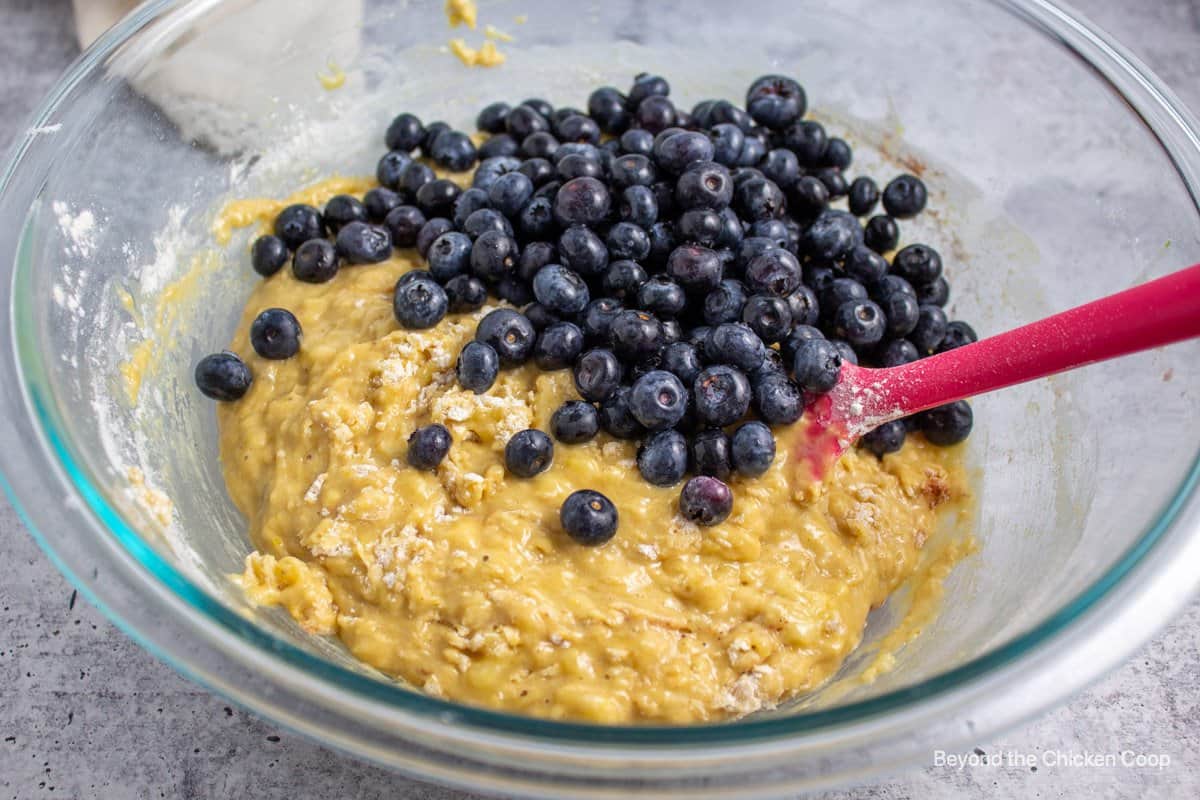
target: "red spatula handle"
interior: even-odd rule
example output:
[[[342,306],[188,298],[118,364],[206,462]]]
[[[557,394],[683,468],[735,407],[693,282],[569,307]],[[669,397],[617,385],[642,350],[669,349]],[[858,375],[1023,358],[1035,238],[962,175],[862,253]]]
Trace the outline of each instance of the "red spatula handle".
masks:
[[[1200,264],[1186,269],[979,342],[901,366],[871,371],[871,383],[878,389],[871,401],[872,410],[894,418],[1088,364],[1200,336]]]

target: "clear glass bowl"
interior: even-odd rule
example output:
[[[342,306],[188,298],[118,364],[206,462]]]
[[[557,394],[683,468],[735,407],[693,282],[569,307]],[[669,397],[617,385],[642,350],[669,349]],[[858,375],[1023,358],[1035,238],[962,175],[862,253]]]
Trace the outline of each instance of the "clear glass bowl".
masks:
[[[242,521],[225,496],[216,458],[213,407],[192,389],[189,369],[198,357],[226,342],[254,277],[246,264],[244,231],[222,255],[191,259],[215,248],[208,227],[225,198],[280,194],[328,172],[370,173],[386,121],[401,109],[467,126],[484,101],[539,96],[581,105],[597,83],[627,84],[637,70],[662,71],[687,105],[708,96],[738,98],[755,75],[778,70],[801,78],[820,117],[856,145],[857,164],[883,178],[905,168],[923,170],[933,189],[934,226],[904,226],[905,239],[926,238],[943,248],[954,285],[953,311],[987,334],[1200,260],[1200,144],[1194,119],[1143,65],[1071,13],[1040,0],[762,2],[736,12],[723,3],[484,3],[480,19],[517,35],[500,70],[467,70],[441,47],[450,36],[441,2],[388,3],[216,0],[147,2],[88,51],[53,90],[5,165],[0,190],[0,263],[8,275],[0,308],[14,345],[0,358],[0,459],[10,495],[44,548],[81,591],[142,644],[195,680],[272,719],[361,756],[448,783],[510,793],[601,797],[643,792],[747,796],[844,783],[992,734],[1069,695],[1126,656],[1183,604],[1200,578],[1197,475],[1200,346],[1187,344],[979,398],[972,452],[980,490],[976,527],[984,549],[952,573],[943,612],[876,683],[854,686],[865,659],[853,659],[831,687],[800,703],[730,723],[684,727],[604,727],[533,720],[442,702],[409,690],[356,663],[338,645],[304,636],[282,612],[250,608],[228,579],[249,548]],[[132,466],[175,502],[169,526],[161,520]],[[867,629],[868,642],[878,641],[897,615],[886,606]],[[318,80],[334,61],[347,73],[345,86],[329,92]],[[126,402],[128,363],[144,374],[137,406]]]

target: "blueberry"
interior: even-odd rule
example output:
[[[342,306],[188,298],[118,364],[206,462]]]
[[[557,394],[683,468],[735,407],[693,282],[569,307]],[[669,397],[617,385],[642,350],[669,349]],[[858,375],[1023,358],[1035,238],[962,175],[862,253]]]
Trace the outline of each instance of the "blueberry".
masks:
[[[601,428],[614,437],[620,439],[637,439],[646,432],[640,422],[633,416],[631,406],[631,388],[626,386],[619,386],[600,403],[599,418]]]
[[[383,223],[390,234],[393,245],[398,248],[410,248],[415,246],[420,232],[427,220],[424,214],[415,206],[405,205],[397,205],[390,210],[383,219]]]
[[[591,301],[585,309],[581,319],[582,327],[586,338],[593,343],[601,343],[607,345],[610,340],[611,325],[617,314],[624,310],[622,304],[613,297],[604,297]]]
[[[828,339],[829,343],[833,346],[844,363],[849,363],[856,366],[860,363],[854,347],[844,340],[836,339]]]
[[[502,102],[494,102],[482,109],[476,119],[476,128],[489,133],[499,133],[505,129],[505,121],[512,108],[509,104]]]
[[[529,178],[535,187],[540,187],[553,179],[556,174],[555,166],[547,158],[539,157],[530,157],[522,162],[517,171]]]
[[[860,440],[860,445],[881,459],[885,454],[899,451],[903,446],[907,432],[907,424],[902,420],[896,420],[882,425],[862,436]]]
[[[622,310],[613,318],[610,328],[610,338],[614,352],[622,359],[634,363],[642,361],[655,354],[663,343],[663,332],[659,320],[652,314],[637,310]]]
[[[738,185],[734,193],[733,206],[743,220],[752,222],[780,217],[783,213],[786,205],[783,192],[775,182],[767,178],[751,178]]]
[[[869,300],[851,300],[840,305],[835,312],[834,321],[835,334],[857,348],[869,348],[883,339],[886,323],[882,309],[875,303]]]
[[[714,145],[709,136],[699,132],[682,131],[668,136],[654,147],[654,159],[661,168],[672,174],[681,174],[693,163],[713,162]]]
[[[593,144],[599,143],[601,132],[600,128],[596,121],[580,114],[570,114],[559,121],[554,127],[554,131],[560,140],[566,142],[585,142]]]
[[[744,167],[750,167],[759,163],[766,154],[768,147],[768,140],[751,132],[744,132],[744,138],[741,151],[736,165]]]
[[[584,337],[580,327],[570,322],[554,322],[540,332],[534,347],[534,360],[539,368],[546,371],[564,369],[574,364],[583,349]]]
[[[826,393],[835,386],[839,378],[842,362],[842,355],[834,344],[824,339],[809,339],[800,343],[796,349],[793,364],[793,375],[800,387],[807,391],[815,393]]]
[[[661,350],[659,364],[660,368],[674,374],[686,386],[692,386],[702,369],[702,364],[696,349],[692,344],[681,341],[677,341],[667,345]]]
[[[872,285],[872,289],[883,287],[874,292],[872,297],[882,308],[886,321],[886,334],[892,338],[908,336],[915,329],[919,321],[920,306],[916,297],[900,288],[886,288],[894,286],[894,281],[903,281],[899,276],[885,276],[886,283],[882,281]]]
[[[598,160],[581,154],[570,154],[558,159],[556,163],[556,174],[561,180],[566,181],[582,177],[597,179],[604,178],[604,169]]]
[[[505,464],[508,472],[522,478],[531,478],[547,470],[553,461],[553,442],[546,433],[535,429],[527,429],[514,434],[507,442],[505,448]]]
[[[739,161],[745,140],[745,136],[739,127],[730,123],[722,123],[712,127],[708,134],[712,147],[711,160],[729,167],[736,166]]]
[[[518,307],[523,307],[534,302],[535,298],[529,284],[519,279],[515,275],[506,274],[494,284],[493,292],[498,298]]]
[[[940,276],[932,282],[916,285],[917,297],[918,301],[923,304],[931,304],[945,307],[949,299],[950,286],[944,276]]]
[[[880,198],[880,191],[875,181],[869,177],[859,176],[850,184],[848,192],[848,206],[851,213],[859,217],[867,215],[875,208]]]
[[[683,325],[678,319],[670,318],[661,321],[663,332],[663,345],[665,346],[682,340],[684,333]]]
[[[893,339],[884,346],[877,354],[874,359],[879,367],[889,367],[898,366],[918,360],[921,355],[914,344],[906,339]]]
[[[710,119],[712,125],[727,123],[735,124],[745,133],[751,131],[754,127],[754,120],[746,111],[725,100],[719,100],[714,102],[709,112]]]
[[[550,198],[536,196],[522,208],[517,217],[517,226],[523,237],[530,238],[548,238],[558,229],[553,217],[553,205]]]
[[[505,118],[505,130],[517,140],[521,141],[531,134],[540,131],[549,131],[550,127],[548,120],[533,108],[527,105],[519,105],[511,110]]]
[[[828,142],[828,138],[824,128],[821,124],[813,121],[800,121],[791,125],[784,130],[782,136],[783,146],[793,151],[797,156],[801,165],[805,167],[816,167],[822,162]]]
[[[423,137],[419,146],[423,156],[430,157],[431,153],[432,144],[441,133],[452,129],[449,125],[443,121],[434,121],[425,126],[425,132]]]
[[[720,215],[711,209],[703,208],[696,208],[685,211],[677,220],[675,228],[678,239],[684,242],[701,245],[707,247],[713,247],[722,233],[724,223]]]
[[[269,308],[260,313],[252,323],[249,333],[250,342],[258,355],[266,359],[281,360],[292,357],[299,351],[302,334],[300,323],[290,311],[280,308]]]
[[[658,204],[653,192],[648,186],[629,186],[623,190],[618,205],[618,212],[621,219],[645,229],[651,227],[658,219]],[[647,234],[647,251],[650,245],[650,240]]]
[[[481,208],[474,211],[465,219],[460,227],[473,241],[489,231],[495,231],[509,237],[513,236],[514,231],[511,224],[505,216],[494,208]]]
[[[408,153],[401,151],[390,151],[382,156],[376,164],[376,179],[384,187],[395,190],[403,188],[403,177],[407,171],[413,164],[412,158]]]
[[[558,239],[558,251],[563,264],[581,275],[590,276],[601,275],[605,270],[609,262],[608,248],[594,231],[583,225],[577,225],[567,228]]]
[[[377,187],[366,192],[363,197],[363,204],[371,221],[382,222],[392,210],[404,204],[404,198],[397,192],[385,187]]]
[[[784,297],[796,291],[801,285],[802,274],[800,265],[796,257],[787,251],[780,248],[774,248],[765,251],[752,259],[745,267],[745,283],[749,292],[773,295],[779,297]]]
[[[610,228],[606,238],[606,244],[610,258],[621,259],[640,260],[645,258],[650,252],[650,237],[644,229],[632,223],[623,221],[615,224]]]
[[[550,429],[555,439],[566,444],[579,444],[590,440],[595,437],[599,429],[599,419],[595,407],[590,403],[582,401],[567,401],[554,412],[550,421]]]
[[[748,232],[754,238],[770,240],[773,246],[786,251],[791,245],[791,236],[787,223],[782,219],[767,219],[757,221],[751,224]]]
[[[484,160],[475,171],[472,181],[472,187],[487,191],[498,178],[506,174],[517,171],[522,163],[519,159],[511,156],[493,156]]]
[[[603,221],[608,216],[611,206],[611,197],[607,188],[603,183],[595,178],[579,177],[565,182],[554,197],[554,217],[564,227],[580,224],[596,224]]]
[[[562,146],[554,135],[546,131],[539,131],[531,134],[521,141],[518,150],[519,154],[528,159],[546,160],[548,164],[556,159]],[[551,174],[557,174],[556,170]]]
[[[747,324],[735,323],[722,323],[712,328],[705,343],[705,354],[711,363],[732,365],[743,372],[748,372],[758,366],[764,356],[764,346],[762,341]]]
[[[762,380],[769,377],[786,377],[787,371],[782,357],[779,351],[768,346],[764,351],[763,358],[758,365],[747,373],[753,392]]]
[[[423,141],[425,134],[425,129],[418,117],[409,113],[401,113],[393,119],[386,130],[385,137],[385,143],[389,150],[410,152],[418,147]]]
[[[556,313],[569,316],[583,311],[590,300],[588,287],[579,274],[561,265],[550,263],[537,272],[533,280],[533,292],[539,303]]]
[[[937,352],[945,352],[978,341],[978,336],[972,327],[963,321],[953,321],[948,323],[943,337],[937,348]]]
[[[418,469],[432,471],[442,462],[448,453],[452,442],[451,434],[446,427],[440,424],[435,423],[418,428],[409,436],[408,443],[407,460],[410,465]]]
[[[522,312],[527,318],[533,326],[535,331],[539,333],[555,323],[562,321],[558,315],[538,302],[534,301],[525,306]]]
[[[889,266],[886,259],[864,244],[856,245],[847,255],[843,267],[846,275],[862,283],[867,284],[879,280],[888,270]]]
[[[290,250],[294,251],[307,241],[321,238],[324,234],[324,224],[319,211],[311,205],[295,204],[283,209],[276,218],[274,224],[274,234],[284,242]]]
[[[477,238],[471,247],[470,262],[471,272],[486,283],[496,282],[514,271],[519,253],[516,241],[505,234],[495,231],[487,231]]]
[[[410,197],[415,197],[420,188],[436,179],[436,175],[431,168],[420,162],[412,162],[404,168],[399,177],[399,186],[388,187],[403,191]]]
[[[427,257],[430,274],[440,283],[445,283],[455,276],[466,274],[470,271],[471,256],[473,244],[469,236],[458,231],[450,231],[439,236],[428,250]]]
[[[635,298],[637,306],[643,310],[651,313],[660,319],[677,317],[686,307],[687,297],[681,286],[669,277],[662,275],[657,275],[641,284],[637,290]]]
[[[941,276],[943,267],[941,258],[937,251],[928,245],[920,244],[910,244],[896,253],[892,261],[892,271],[915,286],[925,285],[934,281]]]
[[[925,208],[927,201],[927,191],[923,182],[918,178],[909,174],[903,174],[890,181],[885,188],[882,197],[884,208],[891,217],[903,219],[915,216]]]
[[[413,281],[420,279],[432,280],[432,274],[427,270],[417,269],[413,269],[402,274],[397,281],[396,286],[401,286]]]
[[[531,198],[534,190],[533,182],[526,176],[518,172],[510,172],[498,177],[488,189],[488,199],[492,208],[509,217],[515,217]]]
[[[500,133],[490,137],[479,146],[477,155],[480,160],[485,160],[498,157],[511,157],[519,155],[522,151],[522,144],[506,133]]]
[[[688,462],[688,449],[685,437],[679,432],[672,430],[663,430],[649,436],[639,448],[637,456],[638,469],[644,480],[655,486],[670,486],[678,483],[686,473]]]
[[[347,223],[337,234],[335,248],[339,256],[350,264],[361,264],[380,263],[390,258],[392,251],[392,240],[387,228],[359,221]]]
[[[423,184],[415,194],[415,205],[428,217],[451,217],[454,212],[454,205],[462,190],[456,183],[447,179],[437,179]]]
[[[733,252],[739,248],[746,235],[740,219],[733,209],[726,207],[719,212],[720,222],[720,230],[714,246],[719,249],[726,249]]]
[[[692,208],[708,208],[720,210],[731,204],[734,192],[733,182],[727,168],[714,162],[706,162],[692,165],[681,174],[674,187],[673,199],[678,208],[684,210]],[[659,205],[660,218],[666,214],[661,199]]]
[[[786,362],[790,362],[794,359],[796,351],[803,342],[810,339],[821,339],[825,338],[821,331],[808,323],[802,323],[794,325],[789,335],[780,343],[780,351]]]
[[[584,400],[595,402],[602,402],[618,388],[622,375],[622,367],[617,357],[612,351],[604,349],[592,349],[581,355],[574,368],[573,375],[575,386]]]
[[[602,287],[606,294],[618,299],[636,296],[640,286],[647,281],[647,273],[639,264],[630,260],[618,260],[610,263],[602,280]]]
[[[864,244],[878,253],[884,253],[894,249],[897,245],[899,240],[899,230],[894,218],[884,215],[877,215],[870,218],[864,227]]]
[[[339,267],[339,260],[334,244],[324,239],[311,239],[298,246],[292,261],[292,270],[294,277],[301,281],[311,283],[322,283],[330,280],[337,274]]]
[[[730,438],[720,429],[701,430],[693,436],[689,444],[689,451],[691,468],[696,473],[726,480],[732,472]]]
[[[653,163],[646,155],[628,154],[618,157],[613,161],[610,179],[612,185],[617,191],[633,186],[650,187],[657,179],[657,172]]]
[[[410,280],[398,282],[394,293],[393,307],[396,318],[403,327],[410,329],[426,329],[434,326],[444,317],[448,310],[448,298],[443,288],[431,278],[418,278]]]
[[[689,344],[696,348],[698,353],[703,354],[708,335],[711,333],[712,327],[707,325],[697,325],[689,330],[685,341]]]
[[[796,183],[800,176],[800,168],[797,156],[791,151],[780,147],[769,151],[758,166],[765,178],[769,179],[785,192]]]
[[[335,234],[343,227],[352,222],[364,222],[368,220],[367,210],[361,201],[350,195],[341,194],[333,196],[326,204],[321,217],[329,231]]]
[[[859,282],[851,278],[840,277],[832,280],[820,296],[820,305],[822,312],[822,321],[827,324],[833,324],[836,313],[843,304],[848,302],[866,300],[869,296],[866,288]]]
[[[585,143],[566,143],[561,145],[555,154],[554,161],[560,161],[565,158],[572,155],[579,156],[603,166],[603,152],[597,147],[591,144]]]
[[[855,217],[847,212],[832,209],[828,209],[819,215],[806,232],[804,244],[806,251],[815,258],[827,261],[834,261],[842,259],[857,245],[864,242],[863,230]]]
[[[802,415],[804,406],[802,395],[798,386],[785,375],[771,374],[760,379],[753,387],[753,405],[759,416],[769,425],[781,425],[793,423]]]
[[[618,523],[618,513],[612,502],[601,493],[590,490],[577,490],[567,497],[560,510],[560,523],[567,534],[577,543],[586,546],[600,546],[611,540],[617,531]]]
[[[708,248],[697,245],[681,245],[672,250],[667,260],[666,272],[688,291],[698,293],[711,291],[719,284],[723,271],[721,261],[716,252]]]
[[[749,114],[757,123],[773,130],[780,130],[794,123],[803,116],[807,108],[807,99],[803,88],[793,79],[778,75],[766,75],[755,80],[751,85],[746,96],[746,107]]]
[[[702,526],[712,526],[724,521],[731,514],[733,503],[733,495],[728,486],[719,479],[708,476],[697,476],[688,480],[681,492],[679,502],[680,513],[687,520]]]
[[[672,224],[665,222],[657,222],[650,227],[648,233],[650,241],[650,251],[646,258],[647,263],[653,265],[664,265],[676,246],[676,242]]]
[[[632,87],[626,98],[626,109],[635,110],[645,98],[652,96],[668,96],[670,92],[670,87],[667,81],[662,77],[645,73],[642,73],[636,76]]]
[[[688,402],[687,391],[684,385],[676,375],[666,370],[652,370],[639,377],[633,384],[630,396],[630,410],[635,419],[648,430],[662,430],[673,427],[682,419]]]
[[[917,324],[907,336],[923,355],[931,353],[937,349],[945,335],[948,324],[945,312],[939,307],[934,305],[925,304],[919,306],[918,319]]]
[[[631,129],[623,132],[620,136],[619,142],[623,153],[647,156],[651,155],[653,151],[654,135],[643,129]]]
[[[199,361],[194,370],[194,380],[201,393],[212,399],[223,401],[235,401],[245,395],[254,379],[247,365],[234,353],[226,351],[206,356]]]
[[[836,278],[838,274],[827,264],[815,262],[804,263],[803,270],[803,283],[819,296],[829,287]]]
[[[764,343],[771,344],[782,340],[790,330],[792,325],[791,311],[786,300],[771,295],[755,295],[748,300],[743,310],[742,320]]]
[[[454,230],[454,226],[450,219],[436,217],[427,220],[418,233],[416,243],[416,248],[421,257],[426,257],[434,241],[443,234]]]
[[[254,271],[265,278],[277,273],[287,261],[289,256],[287,246],[281,238],[273,235],[264,235],[255,240],[251,250],[251,261]]]
[[[693,393],[697,417],[705,425],[720,427],[731,424],[741,418],[749,408],[751,392],[748,380],[742,372],[730,366],[719,364],[705,369],[697,377],[694,383]]]
[[[527,318],[515,310],[502,308],[490,311],[478,324],[475,335],[475,339],[491,346],[498,354],[501,364],[507,366],[517,366],[527,361],[532,352],[537,337],[533,326]]]
[[[775,458],[776,452],[776,442],[769,428],[761,422],[752,421],[739,426],[730,439],[730,459],[734,470],[741,475],[748,477],[757,477],[765,473]]]
[[[973,412],[967,401],[957,401],[952,403],[934,408],[919,414],[917,418],[918,427],[930,443],[940,446],[949,446],[965,440],[969,435],[973,426]]]
[[[460,386],[477,394],[482,394],[492,387],[497,377],[499,369],[499,358],[495,350],[489,345],[476,341],[466,343],[459,356],[456,365],[457,378]]]
[[[544,118],[548,120],[554,113],[554,107],[546,100],[539,98],[530,98],[522,101],[521,105],[529,107],[533,109]]]
[[[827,140],[827,144],[821,160],[822,166],[842,170],[848,169],[852,162],[852,148],[842,138],[832,137]]]

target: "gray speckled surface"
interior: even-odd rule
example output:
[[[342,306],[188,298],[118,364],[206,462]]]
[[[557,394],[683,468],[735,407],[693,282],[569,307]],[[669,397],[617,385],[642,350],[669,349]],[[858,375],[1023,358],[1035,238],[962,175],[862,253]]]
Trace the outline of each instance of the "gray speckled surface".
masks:
[[[132,643],[72,591],[34,544],[7,503],[0,503],[0,798],[283,797],[332,797],[467,798],[462,794],[411,781],[350,759],[252,718],[188,682]],[[830,796],[879,798],[1200,797],[1200,602],[1185,614],[1121,669],[1059,709],[995,740],[978,742],[976,751],[991,760],[1007,752],[1032,757],[1033,765],[970,766],[963,770],[933,764],[883,781]],[[0,0],[0,148],[7,147],[26,115],[76,53],[66,0]],[[1200,0],[1078,0],[1076,5],[1143,58],[1194,107],[1200,107]],[[1053,766],[1054,753],[1121,753],[1165,754],[1171,761],[1165,768]]]

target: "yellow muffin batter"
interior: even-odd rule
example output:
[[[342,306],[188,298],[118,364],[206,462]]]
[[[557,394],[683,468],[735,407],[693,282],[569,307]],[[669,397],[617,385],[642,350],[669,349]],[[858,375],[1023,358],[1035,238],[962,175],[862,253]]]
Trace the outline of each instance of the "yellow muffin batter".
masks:
[[[566,399],[577,399],[569,371],[544,373],[531,366],[503,372],[493,388],[480,397],[457,387],[453,369],[460,347],[471,339],[479,314],[451,316],[429,331],[403,331],[392,316],[392,293],[397,277],[417,264],[412,253],[379,265],[344,267],[335,279],[319,286],[297,282],[286,268],[254,289],[232,346],[252,368],[256,380],[243,399],[219,405],[222,457],[230,495],[248,519],[257,552],[248,557],[242,583],[256,602],[281,604],[312,633],[338,636],[356,657],[436,696],[528,714],[604,722],[712,720],[749,713],[813,689],[832,675],[860,640],[867,614],[916,571],[923,542],[937,527],[937,509],[968,494],[958,448],[939,449],[912,435],[901,452],[882,458],[851,450],[822,485],[812,486],[788,457],[800,428],[777,429],[779,455],[766,476],[733,482],[735,509],[726,523],[699,529],[677,516],[678,489],[646,484],[635,467],[636,445],[604,435],[579,446],[556,444],[553,467],[531,480],[505,475],[503,447],[511,434],[528,427],[547,429],[550,415]],[[580,488],[598,489],[615,502],[621,519],[617,536],[601,548],[576,545],[560,529],[557,512],[565,496]],[[248,344],[249,323],[268,306],[291,309],[304,327],[300,354],[283,362],[261,359]],[[415,427],[432,422],[444,424],[454,436],[449,456],[433,474],[406,464],[407,439]],[[242,204],[245,222],[260,216]]]

